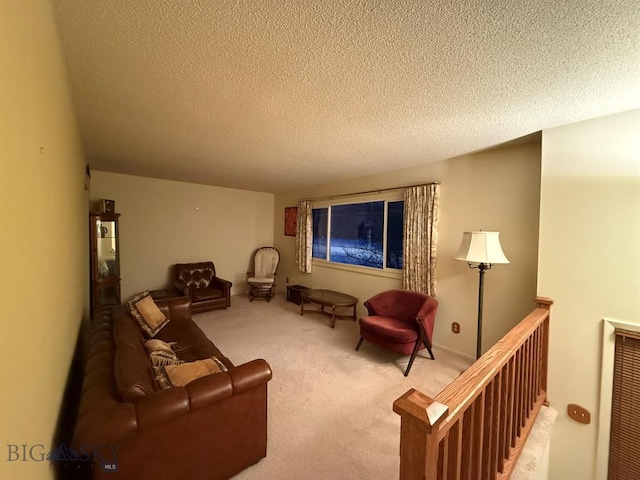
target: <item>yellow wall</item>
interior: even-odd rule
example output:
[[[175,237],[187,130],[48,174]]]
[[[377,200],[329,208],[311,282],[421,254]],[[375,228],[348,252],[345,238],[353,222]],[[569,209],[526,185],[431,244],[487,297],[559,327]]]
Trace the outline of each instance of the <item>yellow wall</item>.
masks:
[[[295,271],[295,238],[283,235],[284,208],[296,205],[299,199],[366,191],[441,180],[441,202],[438,250],[438,291],[439,307],[434,338],[435,343],[475,357],[478,283],[478,271],[469,269],[465,263],[452,260],[461,242],[463,231],[481,229],[499,231],[503,248],[511,263],[507,265],[497,265],[485,275],[483,346],[485,350],[501,337],[533,308],[536,282],[540,171],[540,146],[539,142],[495,149],[409,169],[342,182],[308,190],[276,195],[275,241],[282,254],[282,262],[278,278],[311,287],[339,290],[359,298],[359,314],[365,313],[362,302],[379,291],[400,287],[400,280],[315,266],[312,275]],[[451,324],[454,320],[461,324],[461,334],[451,333]]]
[[[587,480],[605,478],[606,472],[595,473],[598,416],[602,352],[602,321],[604,317],[640,323],[640,138],[640,110],[629,112],[556,128],[543,132],[538,293],[555,299],[552,311],[550,343],[549,397],[552,405],[560,412],[552,435],[550,475],[551,479],[578,478]],[[591,425],[578,424],[565,415],[568,403],[578,403],[592,413]]]
[[[0,93],[1,97],[0,112],[0,292],[0,367],[2,382],[0,397],[0,478],[14,480],[52,478],[48,462],[31,460],[10,462],[7,444],[39,444],[51,449],[55,427],[78,329],[86,308],[87,262],[87,225],[84,174],[85,167],[71,104],[64,65],[49,1],[3,1],[0,16]],[[37,447],[34,451],[36,458],[44,451]]]
[[[217,275],[234,283],[232,294],[243,293],[246,287],[246,274],[253,250],[261,246],[273,244],[274,202],[273,194],[171,181],[96,171],[92,173],[91,188],[92,207],[96,208],[97,201],[102,198],[114,200],[117,212],[121,214],[119,222],[123,301],[141,290],[162,288],[172,284],[171,269],[173,264],[210,260],[214,262]]]

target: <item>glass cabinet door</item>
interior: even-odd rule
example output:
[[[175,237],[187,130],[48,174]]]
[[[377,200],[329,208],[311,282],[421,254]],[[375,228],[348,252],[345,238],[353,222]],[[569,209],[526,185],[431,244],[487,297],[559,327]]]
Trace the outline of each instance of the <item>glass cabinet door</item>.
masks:
[[[100,278],[115,277],[119,277],[119,263],[117,260],[117,222],[112,220],[96,219],[96,239],[97,271]]]
[[[91,316],[99,308],[106,305],[120,305],[120,276],[118,224],[120,214],[109,212],[90,212],[90,236],[91,246],[90,250],[91,282]]]

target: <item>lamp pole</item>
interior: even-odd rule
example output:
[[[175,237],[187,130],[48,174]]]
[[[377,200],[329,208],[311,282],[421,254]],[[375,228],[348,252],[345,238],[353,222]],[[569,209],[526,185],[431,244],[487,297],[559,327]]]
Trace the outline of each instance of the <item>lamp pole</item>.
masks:
[[[477,267],[472,266],[474,265],[469,264],[470,268],[479,268],[479,283],[478,304],[477,327],[477,336],[476,355],[476,359],[479,359],[482,353],[482,331],[483,309],[483,300],[484,278],[485,271],[491,268],[491,264],[480,263]]]

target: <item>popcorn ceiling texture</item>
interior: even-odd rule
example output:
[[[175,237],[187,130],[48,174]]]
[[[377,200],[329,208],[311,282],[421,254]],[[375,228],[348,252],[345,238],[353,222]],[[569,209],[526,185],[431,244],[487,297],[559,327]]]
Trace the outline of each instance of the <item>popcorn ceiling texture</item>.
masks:
[[[92,169],[261,191],[280,192],[441,160],[505,142],[546,128],[640,107],[640,0],[537,0],[406,0],[402,1],[204,0],[53,0],[54,8],[66,57],[75,105],[88,162]]]

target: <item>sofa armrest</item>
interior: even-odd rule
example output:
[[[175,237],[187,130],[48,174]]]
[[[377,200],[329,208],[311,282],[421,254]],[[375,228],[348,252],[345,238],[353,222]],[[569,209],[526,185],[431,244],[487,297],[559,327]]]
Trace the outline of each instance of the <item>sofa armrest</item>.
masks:
[[[217,288],[222,290],[225,291],[226,296],[229,296],[229,293],[232,286],[232,282],[226,280],[219,277],[213,277],[210,283],[210,287]]]
[[[185,323],[191,321],[192,317],[191,301],[190,298],[184,296],[182,297],[178,297],[167,299],[160,299],[155,301],[156,304],[160,309],[172,322]]]
[[[234,393],[241,392],[267,382],[272,379],[272,372],[268,363],[262,359],[257,359],[238,366],[228,371],[228,373],[232,380]]]
[[[265,360],[257,359],[235,367],[228,371],[202,377],[191,382],[183,387],[174,387],[164,390],[157,391],[139,399],[136,403],[136,411],[139,428],[143,429],[152,427],[164,422],[187,414],[193,410],[212,405],[223,399],[266,383],[272,378],[271,369]]]
[[[199,378],[191,382],[184,387],[187,391],[191,402],[191,408],[199,408],[206,405],[214,403],[223,398],[240,393],[260,385],[266,384],[272,377],[272,372],[267,362],[262,359],[257,359],[229,369],[229,372],[224,372]]]

